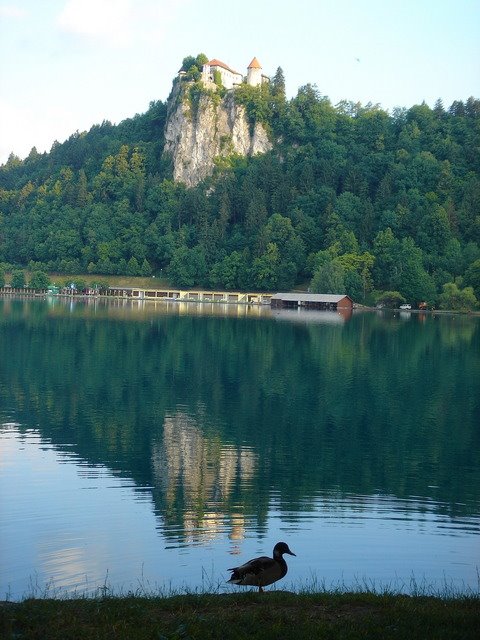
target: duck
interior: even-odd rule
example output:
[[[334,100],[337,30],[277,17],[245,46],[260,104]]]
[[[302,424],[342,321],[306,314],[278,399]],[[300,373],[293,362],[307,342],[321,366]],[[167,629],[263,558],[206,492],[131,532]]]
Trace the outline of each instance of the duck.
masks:
[[[259,592],[263,592],[263,587],[267,586],[274,583],[284,577],[288,570],[287,564],[283,557],[284,554],[296,556],[285,542],[278,542],[273,549],[273,558],[263,556],[253,559],[238,567],[227,569],[233,572],[230,579],[226,582],[242,586],[259,586]]]

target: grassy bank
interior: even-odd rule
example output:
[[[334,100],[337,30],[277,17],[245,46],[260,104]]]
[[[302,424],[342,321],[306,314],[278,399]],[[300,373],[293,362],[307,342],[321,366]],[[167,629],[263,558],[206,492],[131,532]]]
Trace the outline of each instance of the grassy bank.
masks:
[[[54,282],[61,286],[68,285],[71,281],[82,280],[88,283],[106,281],[110,287],[128,287],[151,288],[153,289],[161,287],[170,287],[167,278],[150,277],[118,276],[112,275],[90,274],[79,274],[69,275],[54,273],[49,273],[48,275],[52,283]]]
[[[477,638],[480,628],[480,600],[479,596],[448,598],[365,593],[319,594],[296,594],[278,591],[262,594],[255,593],[186,595],[166,597],[121,597],[66,599],[32,599],[17,603],[0,603],[0,635],[4,640],[23,639],[72,639],[81,640],[105,638],[131,640],[244,639],[316,638],[341,639],[405,639],[466,640]]]

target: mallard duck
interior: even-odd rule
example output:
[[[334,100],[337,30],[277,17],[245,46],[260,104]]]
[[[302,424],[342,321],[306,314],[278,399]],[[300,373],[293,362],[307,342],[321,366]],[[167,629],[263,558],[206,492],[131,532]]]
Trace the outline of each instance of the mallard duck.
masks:
[[[264,556],[253,559],[238,567],[227,569],[233,572],[228,582],[238,585],[251,586],[259,586],[259,592],[263,592],[263,587],[271,584],[281,579],[286,575],[288,568],[286,562],[283,557],[283,554],[296,555],[289,548],[285,542],[278,542],[273,549],[273,558]]]

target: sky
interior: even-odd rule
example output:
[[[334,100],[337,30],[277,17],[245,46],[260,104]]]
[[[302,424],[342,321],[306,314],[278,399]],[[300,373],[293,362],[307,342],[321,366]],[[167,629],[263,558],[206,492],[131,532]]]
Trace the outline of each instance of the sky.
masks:
[[[62,142],[77,131],[84,131],[105,120],[115,123],[147,110],[151,100],[165,101],[184,57],[201,53],[221,60],[243,74],[252,58],[256,55],[266,75],[273,76],[279,65],[283,69],[288,97],[293,97],[302,85],[313,84],[335,104],[342,100],[378,104],[391,112],[395,107],[409,107],[424,101],[432,107],[439,97],[447,108],[453,101],[480,97],[480,0],[267,0],[246,0],[236,3],[219,0],[0,0],[0,163],[4,163],[11,152],[24,159],[34,145],[39,152],[49,151],[54,141]]]

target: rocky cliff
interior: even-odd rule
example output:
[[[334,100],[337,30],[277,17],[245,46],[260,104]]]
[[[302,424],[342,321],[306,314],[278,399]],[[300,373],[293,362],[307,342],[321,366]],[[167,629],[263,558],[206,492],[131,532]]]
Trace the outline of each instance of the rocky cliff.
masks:
[[[264,128],[257,122],[252,128],[248,121],[245,109],[242,105],[235,103],[235,91],[230,91],[222,98],[213,91],[206,91],[197,95],[195,101],[192,100],[188,85],[179,82],[174,88],[169,99],[168,112],[165,134],[164,153],[169,154],[173,162],[173,175],[175,180],[183,182],[190,187],[212,174],[216,159],[234,154],[250,156],[270,150],[271,146]]]

